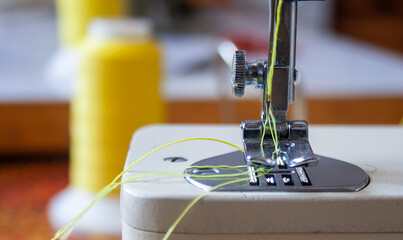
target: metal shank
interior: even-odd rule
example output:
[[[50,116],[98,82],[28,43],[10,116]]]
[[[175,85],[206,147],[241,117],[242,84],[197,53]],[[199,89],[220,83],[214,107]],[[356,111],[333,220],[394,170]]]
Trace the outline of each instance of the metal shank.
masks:
[[[274,72],[272,86],[272,91],[269,99],[267,99],[268,93],[268,88],[264,85],[262,120],[264,123],[268,117],[270,105],[272,106],[273,111],[276,121],[279,125],[285,125],[287,120],[287,115],[288,107],[294,100],[294,94],[296,74],[295,65],[296,36],[297,16],[297,2],[284,2],[282,7],[277,41],[276,56],[274,64],[275,67]],[[269,0],[270,21],[269,22],[269,53],[268,66],[271,66],[271,57],[274,50],[275,30],[278,6],[278,0]]]
[[[285,1],[282,6],[276,46],[275,48],[275,29],[277,25],[277,15],[279,0],[269,0],[270,15],[269,28],[269,44],[270,48],[268,60],[251,63],[246,62],[246,55],[244,51],[237,51],[234,56],[232,80],[233,83],[234,95],[242,97],[244,93],[244,89],[246,85],[256,85],[256,87],[263,89],[261,121],[244,121],[241,126],[243,130],[244,136],[245,159],[249,165],[256,164],[270,166],[286,164],[291,167],[296,166],[310,164],[317,162],[317,157],[314,155],[308,140],[308,124],[304,121],[287,121],[287,113],[289,105],[294,101],[294,93],[296,74],[295,66],[297,5],[297,1]],[[261,147],[261,141],[264,127],[273,126],[274,126],[273,119],[265,126],[266,120],[269,116],[269,109],[272,109],[275,120],[276,129],[271,129],[275,131],[267,130]],[[270,99],[268,99],[268,77],[272,61],[271,57],[276,48],[276,55],[273,64],[274,68],[271,89]],[[275,147],[272,134],[277,133],[279,145],[277,150]],[[274,157],[273,152],[280,153]]]
[[[308,135],[308,125],[305,120],[287,121],[288,106],[294,101],[294,83],[296,78],[295,57],[297,0],[284,1],[281,12],[277,41],[277,47],[274,46],[276,21],[279,0],[269,0],[270,12],[269,32],[270,48],[268,61],[258,61],[254,63],[247,63],[245,51],[237,51],[234,56],[233,72],[232,78],[235,96],[243,97],[245,85],[255,85],[259,88],[263,88],[263,103],[261,120],[247,121],[242,122],[244,153],[238,152],[230,153],[199,161],[195,166],[210,166],[217,163],[234,166],[242,164],[245,159],[247,165],[244,170],[248,173],[249,179],[226,186],[219,191],[276,191],[299,192],[334,191],[359,191],[369,184],[369,177],[363,170],[351,164],[325,157],[320,157],[314,154],[310,145]],[[229,180],[199,178],[189,175],[185,178],[196,186],[206,190],[224,183]],[[270,65],[274,65],[270,99],[268,99],[268,73]],[[209,174],[219,175],[221,170],[209,168]],[[234,170],[222,170],[222,174],[238,173]],[[269,110],[273,110],[274,120],[269,118]],[[275,49],[277,52],[273,63],[271,57]],[[270,129],[264,129],[267,120]],[[274,134],[278,137],[276,143]]]

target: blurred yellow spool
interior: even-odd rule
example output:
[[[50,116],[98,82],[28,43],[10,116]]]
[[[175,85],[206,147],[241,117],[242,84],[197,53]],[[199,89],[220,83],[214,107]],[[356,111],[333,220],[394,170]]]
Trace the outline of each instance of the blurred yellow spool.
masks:
[[[99,20],[91,26],[92,31],[81,47],[82,56],[78,76],[75,80],[71,109],[71,184],[90,191],[97,192],[112,181],[114,177],[122,171],[132,134],[139,127],[146,124],[164,121],[165,109],[159,94],[159,83],[160,73],[159,56],[156,42],[150,35],[150,28],[145,21],[135,21],[111,20]]]
[[[60,43],[63,45],[74,45],[80,42],[84,38],[89,22],[95,17],[118,16],[122,16],[125,12],[126,7],[124,0],[56,0],[56,8],[58,19],[58,24]]]

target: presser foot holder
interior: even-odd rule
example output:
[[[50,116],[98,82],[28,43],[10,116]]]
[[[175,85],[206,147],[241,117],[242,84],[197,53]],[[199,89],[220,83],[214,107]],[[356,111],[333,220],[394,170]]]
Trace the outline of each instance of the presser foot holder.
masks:
[[[224,183],[238,179],[246,179],[217,189],[214,191],[238,191],[291,192],[353,192],[360,191],[368,185],[370,180],[368,175],[360,168],[352,164],[331,158],[315,155],[319,159],[316,164],[312,165],[292,167],[275,165],[274,167],[265,169],[268,172],[264,174],[254,171],[248,166],[236,169],[220,168],[190,168],[185,171],[186,179],[190,184],[207,191],[216,186]],[[198,161],[191,166],[217,166],[221,165],[236,166],[245,165],[245,160],[244,153],[240,151],[229,153]],[[242,172],[250,172],[241,176],[220,178],[219,176],[223,174],[235,174]],[[213,175],[218,178],[201,178],[196,176],[198,175]],[[255,176],[256,182],[251,181]],[[249,175],[254,173],[254,177]]]
[[[266,129],[263,141],[263,147],[261,147],[262,138],[264,125],[262,121],[256,120],[252,121],[245,121],[240,125],[243,132],[243,143],[245,151],[245,157],[247,165],[258,165],[270,167],[274,167],[276,165],[286,165],[290,167],[313,165],[317,163],[318,159],[313,152],[308,139],[308,125],[306,121],[297,120],[291,121],[287,121],[286,124],[278,125],[276,131],[278,140],[277,153],[276,157],[276,147],[273,142],[274,137],[270,129]]]

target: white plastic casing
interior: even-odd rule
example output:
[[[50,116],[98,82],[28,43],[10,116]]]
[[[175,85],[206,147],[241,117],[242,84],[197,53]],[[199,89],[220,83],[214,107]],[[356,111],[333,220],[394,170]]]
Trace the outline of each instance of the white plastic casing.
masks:
[[[310,130],[310,142],[315,153],[352,163],[360,167],[370,175],[371,183],[363,191],[351,193],[301,193],[279,192],[213,192],[196,204],[178,225],[170,239],[296,239],[356,239],[403,239],[403,128],[388,126],[375,127],[363,126],[312,126]],[[203,191],[190,184],[182,177],[154,176],[123,185],[121,189],[121,210],[123,234],[123,240],[149,240],[160,239],[186,206]],[[126,167],[145,154],[162,145],[185,138],[194,137],[218,138],[242,146],[242,134],[238,125],[155,125],[142,128],[134,134],[126,163]],[[146,158],[125,174],[124,178],[147,172],[162,172],[186,166],[203,159],[231,152],[235,149],[221,143],[205,141],[191,141],[172,145]],[[187,157],[187,162],[172,163],[162,160],[167,157]]]

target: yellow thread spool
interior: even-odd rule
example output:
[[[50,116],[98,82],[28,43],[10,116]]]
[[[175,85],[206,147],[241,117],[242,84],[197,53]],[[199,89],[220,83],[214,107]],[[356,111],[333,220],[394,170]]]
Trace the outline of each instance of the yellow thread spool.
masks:
[[[159,94],[159,56],[156,42],[151,35],[150,24],[144,20],[110,20],[96,20],[91,26],[89,37],[83,43],[81,47],[81,62],[77,79],[75,79],[71,110],[71,158],[70,181],[73,186],[77,186],[96,193],[115,178],[123,168],[132,133],[139,127],[146,124],[164,121],[165,108]]]
[[[85,36],[88,23],[95,17],[116,16],[122,16],[124,13],[126,8],[124,0],[56,0],[56,9],[58,17],[58,24],[60,43],[63,45],[74,45],[80,42]]]

